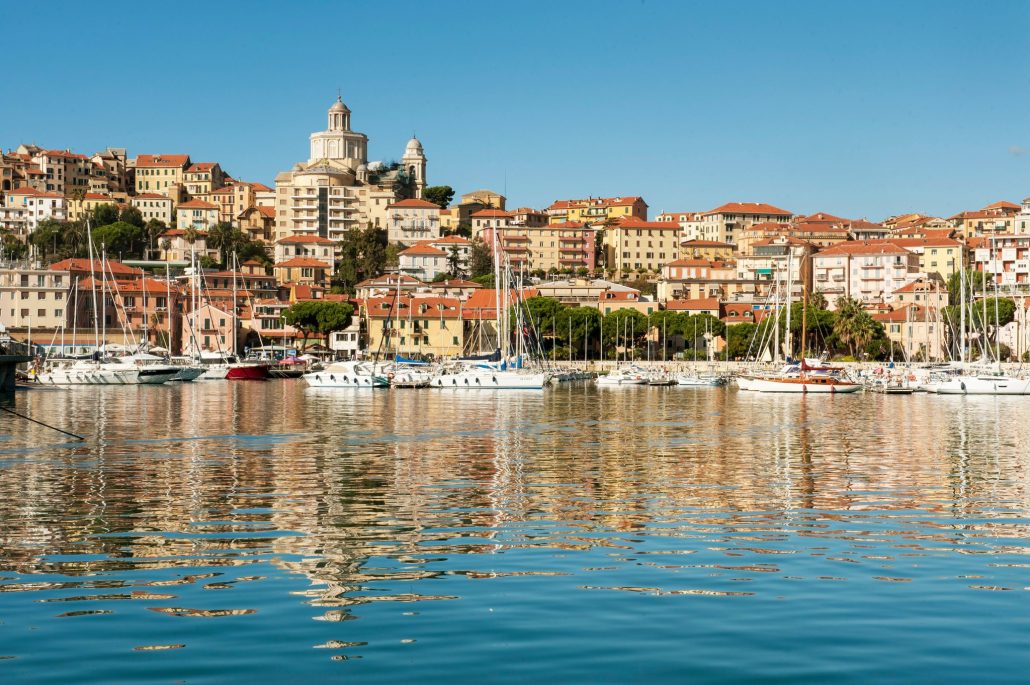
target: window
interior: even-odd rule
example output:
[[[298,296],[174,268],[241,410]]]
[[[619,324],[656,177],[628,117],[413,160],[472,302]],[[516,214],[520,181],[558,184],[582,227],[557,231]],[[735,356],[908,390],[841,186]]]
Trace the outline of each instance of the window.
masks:
[[[46,314],[46,310],[44,309],[38,309],[37,312],[37,317],[41,318],[45,318]]]

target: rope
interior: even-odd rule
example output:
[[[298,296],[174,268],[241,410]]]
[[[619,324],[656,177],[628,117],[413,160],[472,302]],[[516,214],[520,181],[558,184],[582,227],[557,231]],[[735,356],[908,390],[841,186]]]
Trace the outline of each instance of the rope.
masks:
[[[85,437],[66,431],[16,412],[6,407],[0,407],[4,411],[42,426],[49,428],[58,432],[75,438],[79,440],[86,441]]]

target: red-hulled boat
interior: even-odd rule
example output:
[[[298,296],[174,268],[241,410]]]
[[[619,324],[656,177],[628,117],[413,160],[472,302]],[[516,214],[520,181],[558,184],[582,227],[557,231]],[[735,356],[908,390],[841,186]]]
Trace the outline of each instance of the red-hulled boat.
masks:
[[[266,380],[269,376],[269,365],[262,362],[256,362],[246,361],[244,362],[236,362],[228,364],[228,371],[225,377],[228,380]]]

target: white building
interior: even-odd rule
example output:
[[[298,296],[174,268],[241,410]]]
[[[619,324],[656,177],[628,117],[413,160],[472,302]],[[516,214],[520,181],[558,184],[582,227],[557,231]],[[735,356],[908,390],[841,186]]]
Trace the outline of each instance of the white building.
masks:
[[[317,235],[295,235],[277,240],[274,247],[274,259],[276,263],[286,262],[295,257],[305,257],[315,259],[330,265],[334,264],[334,243],[330,240]]]
[[[36,229],[41,222],[48,220],[65,221],[68,217],[68,201],[61,195],[55,192],[46,192],[27,187],[22,187],[7,193],[6,207],[0,208],[0,225],[24,239]]]
[[[440,207],[433,203],[419,199],[407,199],[392,203],[387,208],[388,241],[392,243],[410,245],[421,241],[432,240],[440,237]]]
[[[176,208],[176,225],[179,230],[191,227],[201,230],[215,226],[218,222],[219,218],[218,206],[201,200],[192,200],[179,204]]]
[[[420,142],[413,138],[408,143],[400,163],[388,166],[380,162],[369,162],[367,158],[367,136],[351,130],[350,111],[339,97],[329,110],[327,129],[311,134],[309,159],[276,176],[275,201],[276,216],[275,235],[276,239],[296,234],[316,235],[333,240],[340,240],[346,231],[371,225],[386,227],[387,207],[406,197],[420,198],[425,185],[427,161]]]
[[[837,299],[842,296],[858,300],[865,303],[888,301],[892,293],[912,281],[924,275],[919,272],[919,256],[899,246],[883,242],[847,241],[827,248],[812,256],[813,282],[812,288],[825,296],[830,309],[834,309]]]
[[[430,281],[441,273],[447,273],[449,269],[449,255],[447,251],[435,247],[423,241],[404,250],[399,253],[399,267],[401,272],[408,274],[423,281]]]
[[[977,271],[986,273],[1002,288],[1011,287],[1025,294],[1030,287],[1030,233],[1013,235],[1008,234],[970,239],[969,244],[976,247],[972,252],[972,268]]]
[[[154,219],[159,220],[169,227],[173,222],[173,203],[171,199],[164,195],[153,193],[142,193],[131,198],[131,205],[140,211],[145,222]]]

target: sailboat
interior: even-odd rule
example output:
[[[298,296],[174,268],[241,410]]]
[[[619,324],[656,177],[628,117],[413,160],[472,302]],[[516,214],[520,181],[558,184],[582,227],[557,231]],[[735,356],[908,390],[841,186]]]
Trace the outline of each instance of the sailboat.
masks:
[[[495,324],[497,335],[498,351],[496,360],[459,360],[449,368],[445,369],[431,381],[430,387],[440,389],[497,390],[514,389],[541,390],[549,383],[551,376],[549,372],[526,368],[526,356],[523,343],[526,326],[523,321],[522,289],[512,290],[511,285],[512,278],[507,258],[499,247],[498,232],[495,228],[493,235],[495,262]],[[509,299],[513,294],[517,305],[515,309],[516,321],[515,329],[519,334],[515,350],[510,349],[510,342],[512,329],[508,314]],[[502,268],[501,261],[502,255],[506,261]]]
[[[742,390],[770,393],[821,393],[832,394],[857,392],[862,389],[862,385],[840,377],[840,368],[811,364],[805,358],[807,334],[807,289],[803,297],[800,364],[787,366],[777,375],[749,375],[738,377],[738,386]]]
[[[960,363],[963,369],[961,373],[942,380],[934,386],[935,393],[944,395],[1030,395],[1030,378],[1021,378],[1005,375],[1001,369],[1000,358],[996,358],[992,364],[989,360],[990,348],[985,341],[982,347],[983,361],[980,365],[966,367],[965,362],[965,273],[960,276],[961,293],[960,298],[961,307],[960,340]],[[982,340],[986,337],[987,320],[986,283],[983,292],[983,309],[981,325],[983,331]],[[998,329],[998,299],[997,280],[995,280],[995,328]],[[970,305],[974,295],[971,293]]]

